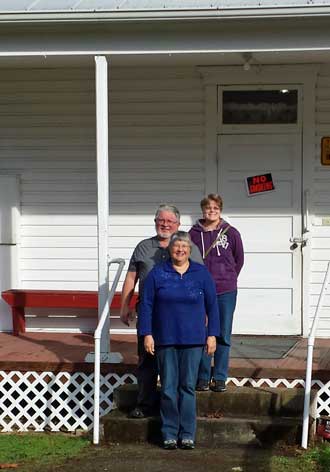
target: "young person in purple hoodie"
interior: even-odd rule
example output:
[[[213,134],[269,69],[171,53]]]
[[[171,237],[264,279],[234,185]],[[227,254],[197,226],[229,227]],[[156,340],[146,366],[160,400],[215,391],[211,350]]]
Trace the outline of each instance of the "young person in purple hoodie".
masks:
[[[212,390],[218,392],[224,392],[226,388],[226,383],[228,371],[233,316],[236,305],[237,293],[237,279],[244,262],[244,252],[240,233],[221,217],[223,202],[219,194],[210,194],[200,202],[203,215],[203,219],[198,220],[189,232],[192,240],[198,247],[202,255],[205,264],[215,281],[220,320],[220,335],[217,339],[217,346],[214,355],[214,365]],[[208,391],[211,374],[211,357],[204,353],[200,364],[196,391]]]

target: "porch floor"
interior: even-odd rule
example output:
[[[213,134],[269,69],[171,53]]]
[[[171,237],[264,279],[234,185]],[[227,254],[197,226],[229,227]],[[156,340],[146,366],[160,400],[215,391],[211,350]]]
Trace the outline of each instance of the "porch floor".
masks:
[[[17,337],[7,333],[0,333],[0,371],[48,371],[57,372],[61,371],[74,372],[93,372],[93,364],[84,363],[85,354],[94,350],[94,341],[92,335],[75,333],[33,333],[29,332]],[[285,358],[277,359],[232,358],[230,362],[230,369],[229,376],[234,377],[269,378],[304,379],[306,366],[307,340],[297,337],[298,341]],[[136,336],[131,334],[116,335],[111,335],[111,351],[121,353],[124,359],[122,364],[102,364],[102,373],[115,372],[122,373],[135,371],[137,362],[136,347]],[[327,382],[330,378],[330,343],[328,339],[317,339],[315,343],[313,366],[313,378]],[[271,341],[276,342],[276,337],[267,337]]]

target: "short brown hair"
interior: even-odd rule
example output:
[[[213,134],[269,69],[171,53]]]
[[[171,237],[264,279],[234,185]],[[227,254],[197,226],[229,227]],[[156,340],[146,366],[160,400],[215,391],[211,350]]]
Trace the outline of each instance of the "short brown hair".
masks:
[[[201,200],[200,205],[202,210],[207,206],[209,205],[211,201],[215,202],[219,207],[221,211],[223,208],[223,202],[222,198],[219,194],[211,193],[209,194]]]

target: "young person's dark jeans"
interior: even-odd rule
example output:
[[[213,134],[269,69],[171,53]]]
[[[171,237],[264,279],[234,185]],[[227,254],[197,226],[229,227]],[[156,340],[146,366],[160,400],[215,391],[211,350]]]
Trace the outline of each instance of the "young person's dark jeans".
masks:
[[[236,306],[237,290],[223,294],[217,295],[220,320],[220,335],[217,339],[217,346],[214,355],[214,367],[213,376],[214,380],[221,380],[226,381],[228,374],[229,357],[230,353],[233,316]],[[211,375],[211,356],[208,356],[204,351],[199,368],[198,379],[201,380],[210,381]]]

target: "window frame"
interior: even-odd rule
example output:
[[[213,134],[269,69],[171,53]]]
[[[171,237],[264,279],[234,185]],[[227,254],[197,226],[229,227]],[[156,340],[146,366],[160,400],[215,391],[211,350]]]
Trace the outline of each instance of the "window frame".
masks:
[[[218,85],[218,114],[217,112],[218,123],[217,132],[222,134],[255,133],[297,133],[302,127],[302,87],[296,84],[280,84],[271,84],[263,85],[259,84],[239,85]],[[297,90],[297,123],[292,124],[292,123],[285,124],[281,123],[263,124],[262,123],[256,124],[223,124],[223,92],[228,91],[257,91],[278,90],[280,89]]]

